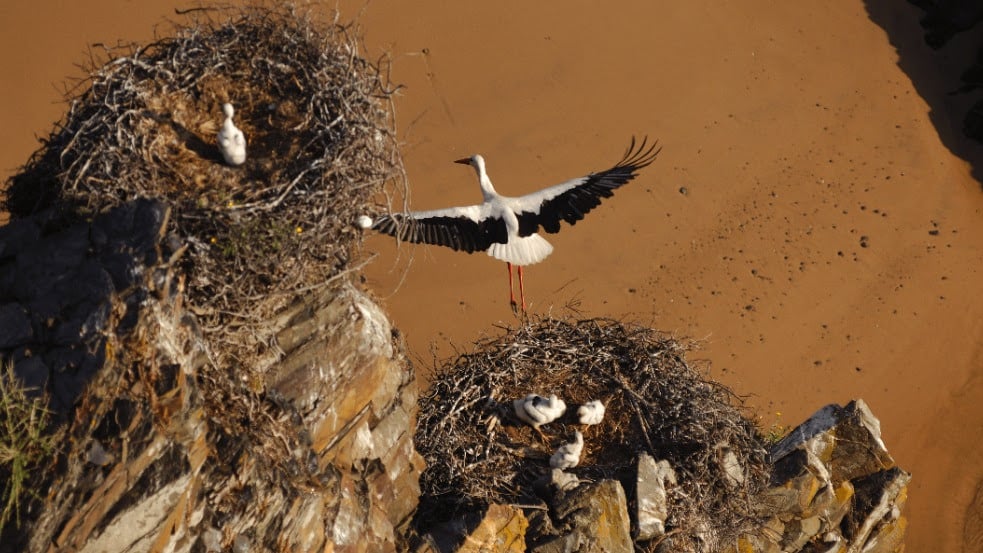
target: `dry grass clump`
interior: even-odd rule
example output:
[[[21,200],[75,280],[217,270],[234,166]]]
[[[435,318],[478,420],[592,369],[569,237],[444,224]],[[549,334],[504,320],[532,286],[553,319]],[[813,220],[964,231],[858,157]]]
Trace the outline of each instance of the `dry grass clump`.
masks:
[[[579,467],[570,470],[583,479],[620,478],[633,504],[636,455],[645,450],[657,459],[667,459],[678,474],[679,486],[672,491],[667,526],[675,550],[706,550],[752,523],[748,498],[767,481],[765,451],[755,425],[743,415],[738,398],[725,386],[708,380],[684,359],[692,345],[642,326],[603,319],[564,321],[547,317],[528,321],[498,337],[485,340],[441,368],[434,377],[430,391],[422,398],[416,444],[429,465],[421,480],[422,495],[417,522],[420,530],[460,512],[492,503],[530,505],[543,503],[534,493],[532,483],[549,470],[548,456],[573,435],[577,405],[600,398],[608,409],[602,424],[584,429],[585,449]],[[556,394],[569,406],[563,419],[543,427],[550,443],[545,445],[530,427],[519,422],[512,412],[511,401],[529,393]],[[722,458],[729,448],[748,475],[743,484],[736,484],[724,474]]]
[[[386,181],[402,173],[395,142],[385,67],[358,56],[358,43],[348,26],[320,23],[316,16],[290,7],[256,6],[242,8],[193,10],[170,36],[144,46],[107,50],[105,60],[92,59],[88,77],[75,87],[67,115],[21,172],[11,180],[6,205],[15,218],[55,206],[65,224],[139,197],[162,198],[172,209],[169,229],[171,250],[187,249],[182,260],[188,276],[188,292],[208,340],[221,361],[249,364],[268,350],[267,337],[257,326],[295,296],[349,269],[357,241],[352,222]],[[235,105],[235,122],[246,134],[249,158],[242,168],[230,168],[222,162],[215,143],[224,101]]]

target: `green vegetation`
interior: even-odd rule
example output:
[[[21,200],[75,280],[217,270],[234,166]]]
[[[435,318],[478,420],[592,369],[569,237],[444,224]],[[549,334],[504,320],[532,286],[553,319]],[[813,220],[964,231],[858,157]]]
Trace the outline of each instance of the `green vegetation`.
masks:
[[[52,431],[49,427],[50,412],[46,409],[46,397],[28,397],[29,389],[23,387],[13,372],[12,364],[5,362],[0,374],[0,482],[3,482],[2,509],[0,513],[0,533],[12,518],[19,527],[22,504],[25,494],[37,494],[27,485],[38,478],[37,471],[52,458],[61,439],[61,431]]]
[[[766,430],[764,427],[761,418],[758,419],[759,427],[761,428],[760,432],[763,440],[769,446],[775,445],[785,437],[791,430],[790,426],[781,424],[782,412],[775,412],[776,419]]]

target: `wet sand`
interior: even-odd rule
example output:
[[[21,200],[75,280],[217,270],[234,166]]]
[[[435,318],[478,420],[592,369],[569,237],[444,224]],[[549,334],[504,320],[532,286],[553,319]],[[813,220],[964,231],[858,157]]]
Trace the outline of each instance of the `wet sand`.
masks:
[[[406,85],[395,104],[415,210],[471,204],[481,199],[472,171],[450,161],[481,152],[499,192],[516,195],[613,165],[634,133],[660,139],[665,147],[657,162],[577,225],[547,237],[557,249],[548,260],[527,270],[526,291],[532,313],[628,318],[702,341],[714,376],[746,396],[767,423],[795,424],[825,404],[863,397],[881,419],[885,442],[900,465],[914,474],[908,502],[908,551],[971,551],[963,541],[965,515],[983,475],[983,298],[979,292],[983,265],[983,192],[968,163],[950,150],[980,156],[980,147],[964,143],[944,108],[949,99],[936,66],[922,64],[916,83],[897,52],[898,41],[870,17],[916,31],[919,12],[905,3],[838,0],[822,5],[751,0],[741,3],[695,2],[639,5],[601,13],[586,1],[548,7],[515,2],[447,8],[430,0],[411,4],[374,2],[360,10],[369,55],[394,54],[393,79]],[[15,0],[0,7],[1,121],[5,122],[0,167],[5,177],[34,150],[34,134],[43,135],[64,110],[54,84],[73,74],[90,42],[148,38],[162,17],[173,17],[174,2],[96,1],[82,6]],[[518,324],[509,309],[504,265],[488,257],[394,243],[386,236],[369,236],[365,252],[377,255],[365,272],[426,371],[433,350],[446,357],[502,324]],[[343,3],[345,17],[354,15],[362,3]]]

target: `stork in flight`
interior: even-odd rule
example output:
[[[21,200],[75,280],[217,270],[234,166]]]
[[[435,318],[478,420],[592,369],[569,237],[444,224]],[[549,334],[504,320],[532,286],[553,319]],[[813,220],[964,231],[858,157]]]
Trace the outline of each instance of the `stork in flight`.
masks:
[[[455,250],[468,252],[486,251],[488,255],[506,262],[509,275],[510,301],[513,311],[518,310],[513,287],[512,266],[517,266],[522,311],[526,310],[522,267],[540,262],[552,253],[554,247],[536,232],[540,227],[548,233],[558,233],[561,220],[573,225],[605,198],[613,195],[613,191],[634,178],[639,170],[651,164],[661,150],[657,141],[651,144],[645,139],[637,145],[634,136],[621,161],[609,169],[580,177],[519,197],[502,196],[496,192],[488,175],[483,157],[476,155],[455,161],[473,167],[477,174],[484,201],[479,205],[384,215],[373,221],[366,217],[360,218],[359,224],[410,242],[447,246]]]

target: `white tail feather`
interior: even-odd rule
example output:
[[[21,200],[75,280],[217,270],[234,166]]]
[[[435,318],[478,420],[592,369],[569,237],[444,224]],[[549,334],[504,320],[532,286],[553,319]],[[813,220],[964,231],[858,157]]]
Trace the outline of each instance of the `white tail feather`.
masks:
[[[487,250],[488,256],[520,266],[530,265],[542,261],[552,253],[553,247],[549,242],[536,233],[522,238],[512,236],[507,244],[497,243],[491,245]]]

